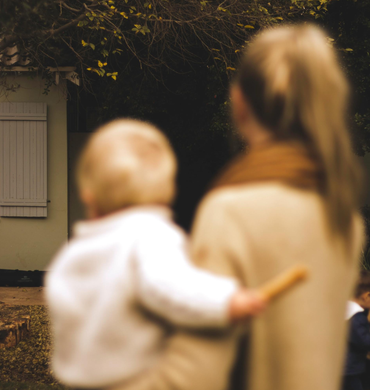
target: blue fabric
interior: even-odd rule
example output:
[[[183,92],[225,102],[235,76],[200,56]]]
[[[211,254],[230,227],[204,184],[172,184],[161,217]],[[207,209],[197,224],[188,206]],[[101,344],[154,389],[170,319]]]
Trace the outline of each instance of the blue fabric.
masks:
[[[367,319],[368,310],[357,313],[350,319],[350,326],[348,342],[348,347],[346,364],[345,369],[345,375],[356,375],[364,373],[366,369],[366,356],[368,351],[370,351],[370,325]]]
[[[361,379],[359,375],[347,375],[349,376],[345,376],[344,379],[343,383],[342,390],[363,390],[363,385]]]

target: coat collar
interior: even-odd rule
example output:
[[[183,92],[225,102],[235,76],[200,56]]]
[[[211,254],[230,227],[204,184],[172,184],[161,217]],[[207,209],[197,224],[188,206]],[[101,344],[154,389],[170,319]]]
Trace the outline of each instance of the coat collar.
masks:
[[[364,310],[360,305],[353,301],[348,301],[347,304],[346,315],[345,319],[348,320],[358,313],[364,311]]]

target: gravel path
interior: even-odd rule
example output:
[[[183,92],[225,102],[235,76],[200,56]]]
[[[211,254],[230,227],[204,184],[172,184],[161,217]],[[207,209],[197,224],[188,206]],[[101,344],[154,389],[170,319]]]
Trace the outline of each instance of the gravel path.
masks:
[[[35,305],[39,306],[41,305],[45,305],[45,302],[43,294],[44,288],[42,287],[0,287],[0,302],[8,304],[17,305],[28,305],[32,306]]]

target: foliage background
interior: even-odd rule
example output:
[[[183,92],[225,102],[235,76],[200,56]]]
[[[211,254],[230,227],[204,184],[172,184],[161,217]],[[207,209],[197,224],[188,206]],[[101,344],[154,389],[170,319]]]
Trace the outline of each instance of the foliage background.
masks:
[[[206,1],[192,0],[3,0],[0,16],[0,52],[3,75],[6,75],[6,65],[16,58],[36,68],[45,79],[46,91],[55,80],[48,70],[49,66],[75,66],[83,85],[80,89],[70,87],[70,111],[73,115],[89,117],[84,122],[95,124],[80,126],[80,131],[92,131],[95,125],[120,116],[128,116],[152,121],[163,129],[170,139],[179,157],[179,194],[175,207],[178,222],[188,229],[196,205],[219,168],[240,148],[228,116],[228,88],[242,51],[252,36],[262,28],[292,22],[307,21],[317,23],[327,30],[332,43],[339,49],[345,71],[354,84],[354,99],[351,131],[353,135],[356,152],[361,155],[370,150],[370,121],[369,30],[370,0],[212,0]],[[15,88],[3,81],[2,90]],[[72,105],[78,102],[80,107],[77,111]],[[90,111],[84,110],[83,106],[90,107]]]

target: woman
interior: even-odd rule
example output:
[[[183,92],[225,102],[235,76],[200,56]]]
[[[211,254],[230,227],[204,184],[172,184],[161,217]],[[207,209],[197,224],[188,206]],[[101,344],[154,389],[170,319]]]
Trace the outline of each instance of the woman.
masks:
[[[362,222],[356,211],[360,205],[361,181],[360,170],[352,153],[349,136],[345,124],[348,87],[333,51],[327,44],[324,34],[313,25],[290,26],[265,31],[248,46],[231,93],[234,120],[241,135],[245,137],[250,147],[247,153],[229,166],[216,182],[215,187],[206,197],[199,208],[192,233],[194,259],[201,266],[222,274],[235,276],[245,286],[256,287],[297,262],[306,264],[310,271],[310,279],[272,302],[265,314],[250,323],[249,344],[244,344],[241,330],[221,334],[177,334],[171,339],[165,357],[154,371],[132,383],[133,388],[164,390],[226,390],[234,367],[239,373],[235,387],[259,390],[334,390],[339,388],[345,347],[345,325],[343,321],[346,303],[354,285],[363,236]],[[249,358],[235,364],[238,347]]]

